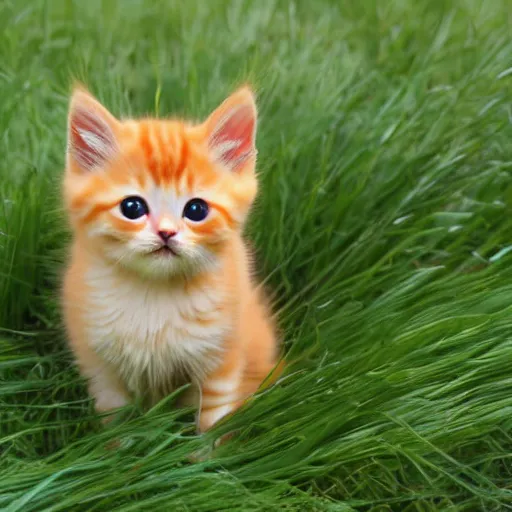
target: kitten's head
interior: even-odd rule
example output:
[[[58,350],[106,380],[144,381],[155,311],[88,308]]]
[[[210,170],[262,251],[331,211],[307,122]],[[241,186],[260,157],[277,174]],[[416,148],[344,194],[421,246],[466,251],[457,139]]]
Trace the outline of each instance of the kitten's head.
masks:
[[[67,164],[64,186],[65,199],[75,235],[88,250],[93,251],[114,265],[119,265],[149,277],[162,277],[193,274],[214,264],[233,234],[240,231],[257,192],[255,164],[256,107],[251,89],[244,87],[233,94],[202,123],[195,124],[176,120],[143,119],[135,120],[118,120],[85,90],[78,88],[73,93],[69,110]]]

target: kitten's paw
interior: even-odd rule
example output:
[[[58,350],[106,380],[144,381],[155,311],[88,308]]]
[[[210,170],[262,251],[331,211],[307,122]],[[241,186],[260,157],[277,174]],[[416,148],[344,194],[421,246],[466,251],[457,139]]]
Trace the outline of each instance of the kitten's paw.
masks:
[[[96,411],[99,413],[103,413],[120,408],[128,404],[126,397],[120,393],[115,391],[105,390],[100,393],[96,396],[95,405]]]
[[[96,396],[95,405],[95,409],[98,414],[102,416],[101,420],[104,425],[108,425],[117,415],[117,411],[128,403],[126,398],[122,395],[114,391],[105,391]]]

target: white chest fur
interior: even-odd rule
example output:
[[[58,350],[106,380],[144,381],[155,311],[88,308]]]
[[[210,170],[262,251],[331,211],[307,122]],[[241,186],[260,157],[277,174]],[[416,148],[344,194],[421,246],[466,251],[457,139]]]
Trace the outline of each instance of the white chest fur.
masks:
[[[173,287],[148,281],[122,279],[105,269],[91,271],[85,276],[90,291],[85,313],[88,336],[92,348],[107,362],[115,368],[130,391],[136,394],[147,394],[158,397],[168,393],[176,386],[188,380],[201,381],[207,372],[213,369],[218,362],[223,340],[230,326],[222,310],[224,297],[221,291],[211,286],[196,286],[188,291],[183,287]]]

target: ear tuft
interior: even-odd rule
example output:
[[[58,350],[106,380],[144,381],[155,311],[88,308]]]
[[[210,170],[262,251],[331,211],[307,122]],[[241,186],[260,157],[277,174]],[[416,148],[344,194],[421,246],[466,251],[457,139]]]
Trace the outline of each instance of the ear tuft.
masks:
[[[101,166],[114,156],[117,150],[116,135],[116,130],[118,122],[107,110],[82,87],[77,87],[73,93],[70,105],[68,121],[68,155],[72,162],[76,164],[82,171],[91,171]]]
[[[242,170],[249,162],[253,162],[256,155],[255,142],[257,118],[257,112],[253,94],[249,87],[244,87],[233,94],[215,110],[208,120],[208,145],[214,159],[230,170],[236,172]]]

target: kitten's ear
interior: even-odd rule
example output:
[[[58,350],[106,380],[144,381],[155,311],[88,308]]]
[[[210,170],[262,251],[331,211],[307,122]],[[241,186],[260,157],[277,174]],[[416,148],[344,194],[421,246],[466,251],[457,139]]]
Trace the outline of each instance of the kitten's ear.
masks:
[[[256,155],[255,140],[256,136],[257,112],[254,96],[249,87],[243,87],[230,96],[212,113],[206,122],[208,138],[208,145],[214,159],[230,170],[235,172],[240,171],[250,164],[254,165]]]
[[[99,167],[114,156],[117,151],[116,133],[120,122],[91,95],[84,88],[76,87],[72,95],[68,117],[68,160],[83,171],[91,171]]]

